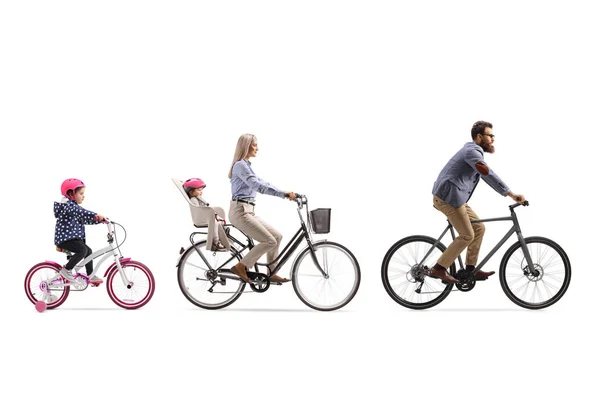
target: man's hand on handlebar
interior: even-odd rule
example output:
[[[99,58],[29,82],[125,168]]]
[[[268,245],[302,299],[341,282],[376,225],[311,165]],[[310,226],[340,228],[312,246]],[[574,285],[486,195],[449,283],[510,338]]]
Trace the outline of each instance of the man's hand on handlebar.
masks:
[[[515,194],[511,192],[509,192],[508,195],[510,197],[516,202],[519,204],[524,204],[526,201],[525,196],[521,194]]]

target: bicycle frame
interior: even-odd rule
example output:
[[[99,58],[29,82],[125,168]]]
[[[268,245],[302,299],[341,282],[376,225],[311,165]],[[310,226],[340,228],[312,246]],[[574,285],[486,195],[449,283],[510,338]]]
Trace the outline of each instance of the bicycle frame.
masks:
[[[114,230],[110,230],[112,225],[114,228],[114,223],[107,220],[106,226],[108,230],[107,241],[109,245],[101,249],[94,252],[79,262],[73,269],[77,272],[82,268],[90,261],[102,255],[105,255],[96,264],[91,276],[94,276],[106,259],[108,259],[111,255],[114,257],[114,261],[119,271],[119,273],[124,284],[127,285],[127,279],[120,263],[120,253],[116,250],[120,247],[114,243]],[[62,284],[62,286],[72,286],[78,284],[75,282],[71,282]],[[53,280],[60,274],[58,274],[49,281]]]
[[[474,273],[480,270],[489,260],[515,232],[516,233],[523,252],[527,261],[530,273],[537,277],[537,272],[534,267],[532,259],[522,234],[520,227],[514,208],[520,206],[520,203],[509,206],[511,214],[509,217],[491,218],[487,219],[471,220],[471,224],[502,221],[512,221],[513,225],[506,234],[475,268]],[[453,240],[457,238],[453,227],[448,220],[448,225],[422,260],[420,261],[419,266],[422,266],[423,263],[441,241],[448,231],[450,231]],[[464,267],[461,256],[459,255],[458,259],[461,270]]]
[[[297,210],[301,226],[277,257],[269,263],[255,263],[254,268],[258,272],[258,266],[270,267],[271,265],[278,264],[271,274],[276,274],[290,258],[304,239],[307,242],[313,261],[322,275],[327,278],[327,274],[321,266],[316,257],[311,234],[301,213],[302,208],[306,206],[307,221],[311,221],[308,212],[308,203],[306,196],[302,196],[296,201],[298,205]],[[247,239],[246,245],[228,233],[227,238],[241,248],[231,247],[234,253],[230,258],[224,261],[222,265],[216,268],[217,271],[238,256],[242,257],[242,252],[247,249],[250,250],[254,247],[254,243],[253,239],[245,235]],[[202,253],[196,249],[196,251],[203,260],[210,270],[214,269]],[[208,234],[205,232],[195,232],[190,235],[190,240],[194,246],[193,237],[198,234]],[[225,224],[224,227],[235,227],[230,224]]]

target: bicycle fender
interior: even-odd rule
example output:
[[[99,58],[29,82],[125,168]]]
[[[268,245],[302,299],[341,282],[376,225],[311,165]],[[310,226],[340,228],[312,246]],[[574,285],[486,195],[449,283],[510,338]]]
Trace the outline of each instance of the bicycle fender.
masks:
[[[43,264],[48,264],[59,268],[59,270],[63,267],[59,264],[53,261],[48,261],[48,260],[42,263],[37,264],[33,267],[36,267]]]
[[[192,245],[193,246],[189,246],[186,248],[184,250],[182,246],[182,249],[183,251],[180,250],[180,256],[175,267],[178,268],[180,267],[182,259],[194,246]]]
[[[117,268],[116,263],[117,262],[113,262],[110,266],[106,271],[104,275],[105,278],[114,268]],[[125,263],[131,260],[131,258],[123,258],[119,259],[120,264]]]

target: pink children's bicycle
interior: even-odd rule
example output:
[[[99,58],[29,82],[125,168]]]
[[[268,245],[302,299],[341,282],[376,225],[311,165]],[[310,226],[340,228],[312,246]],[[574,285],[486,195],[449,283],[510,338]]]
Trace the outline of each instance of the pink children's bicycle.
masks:
[[[96,251],[78,263],[74,268],[74,280],[70,281],[60,275],[61,265],[52,261],[44,261],[33,266],[26,275],[24,286],[27,297],[35,306],[39,312],[58,307],[64,303],[71,291],[82,291],[93,285],[87,275],[77,272],[91,260],[103,256],[97,263],[91,276],[94,276],[104,261],[113,256],[114,260],[104,275],[108,294],[112,301],[119,306],[126,309],[137,309],[148,303],[154,294],[155,282],[153,275],[148,267],[137,261],[122,257],[120,249],[126,238],[126,232],[123,226],[115,222],[104,219],[108,229],[107,241],[108,246]],[[114,226],[119,226],[124,230],[125,236],[122,242],[118,243]],[[57,251],[66,253],[68,259],[71,253],[57,247]]]

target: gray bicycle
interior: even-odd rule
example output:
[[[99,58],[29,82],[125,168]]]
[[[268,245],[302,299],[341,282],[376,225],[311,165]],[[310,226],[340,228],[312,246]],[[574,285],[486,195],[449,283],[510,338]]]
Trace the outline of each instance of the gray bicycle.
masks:
[[[438,239],[426,236],[409,236],[395,243],[388,251],[383,260],[381,274],[384,287],[392,299],[403,306],[414,309],[424,309],[432,307],[440,303],[454,290],[465,292],[472,290],[476,283],[474,274],[481,269],[508,239],[516,232],[518,240],[506,252],[500,264],[499,275],[502,288],[509,299],[519,306],[530,309],[541,309],[556,303],[565,293],[571,280],[571,268],[569,259],[565,251],[555,241],[542,237],[523,237],[516,214],[514,210],[522,204],[509,205],[511,215],[507,217],[473,220],[471,224],[500,221],[512,221],[513,225],[507,233],[473,271],[467,271],[460,256],[457,258],[460,268],[457,272],[455,263],[448,269],[449,273],[459,280],[457,284],[447,283],[430,277],[429,272],[446,248],[441,241],[449,230],[453,240],[457,237],[450,222]],[[529,202],[524,202],[522,206],[528,206]]]

